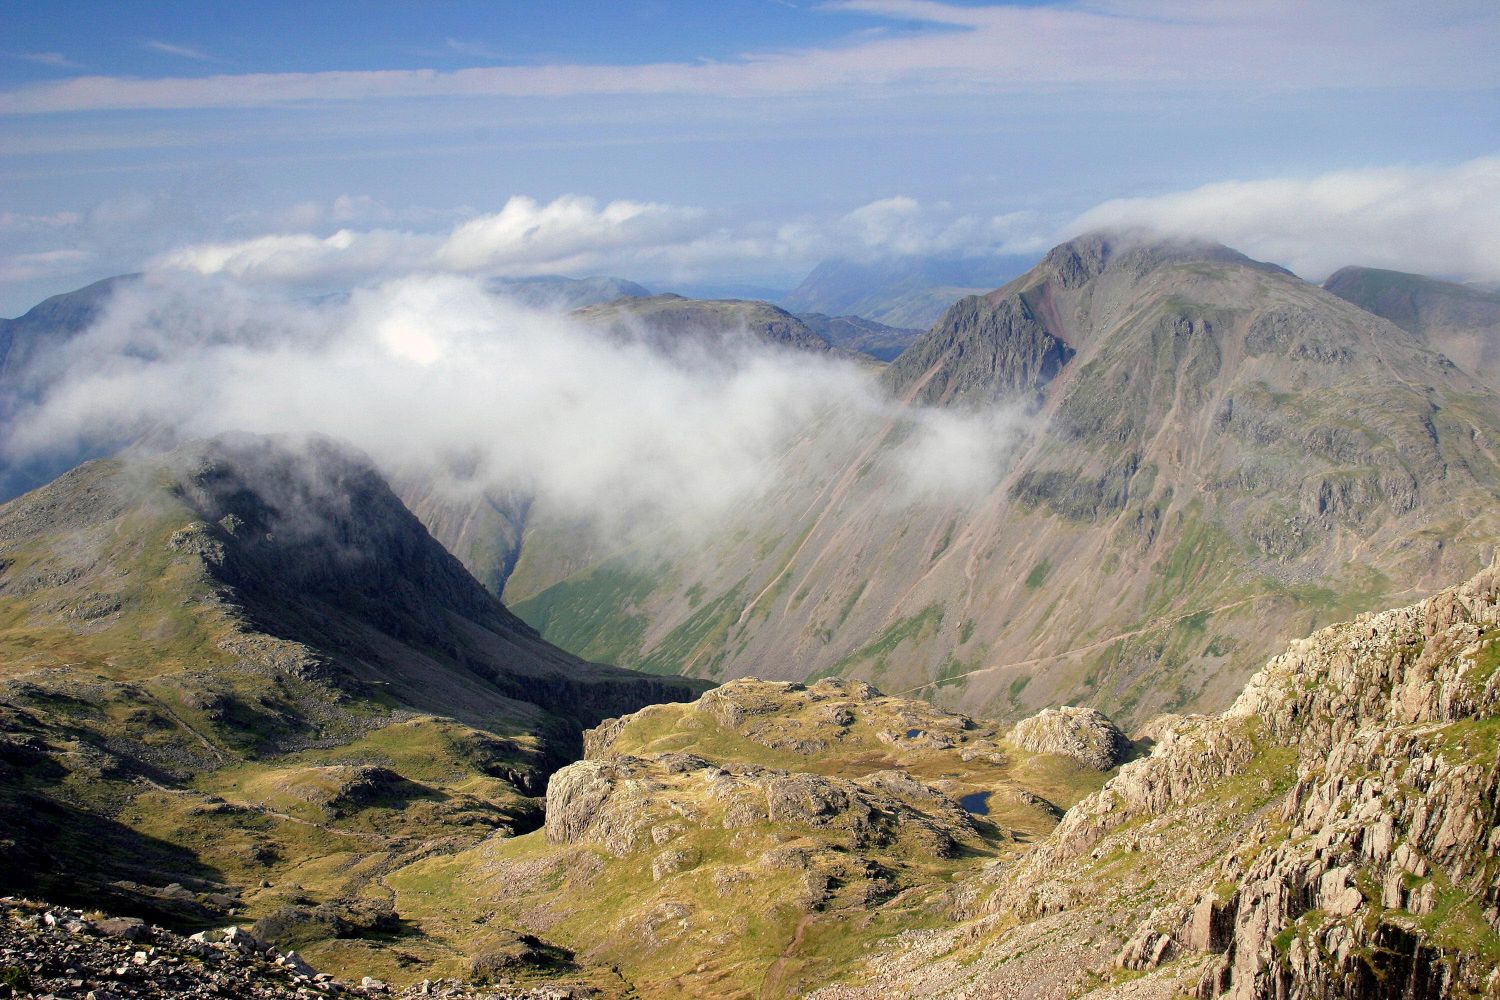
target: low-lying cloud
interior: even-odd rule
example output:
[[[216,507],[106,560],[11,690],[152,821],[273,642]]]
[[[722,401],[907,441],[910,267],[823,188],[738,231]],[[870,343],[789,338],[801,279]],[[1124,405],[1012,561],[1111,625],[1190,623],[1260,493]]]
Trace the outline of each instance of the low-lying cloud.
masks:
[[[122,289],[97,324],[37,362],[23,390],[35,399],[3,433],[0,455],[13,463],[51,454],[96,451],[143,437],[194,438],[235,431],[329,435],[361,447],[391,474],[465,469],[468,487],[534,495],[552,510],[614,530],[712,526],[732,508],[767,488],[795,442],[833,420],[855,441],[894,420],[908,425],[892,463],[912,480],[910,492],[945,500],[994,487],[1022,421],[1013,414],[972,419],[907,411],[885,395],[867,369],[845,360],[782,350],[732,338],[703,352],[704,364],[681,352],[669,356],[561,315],[535,312],[486,292],[481,279],[457,275],[410,275],[362,287],[348,295],[314,302],[227,278],[177,274],[150,278]]]
[[[1343,265],[1360,264],[1474,280],[1500,280],[1500,157],[1491,156],[1444,167],[1391,167],[1338,171],[1311,177],[1218,182],[1174,194],[1109,201],[1083,214],[1073,226],[1075,231],[1103,228],[1144,228],[1168,235],[1214,239],[1258,258],[1285,265],[1304,277],[1318,281]]]

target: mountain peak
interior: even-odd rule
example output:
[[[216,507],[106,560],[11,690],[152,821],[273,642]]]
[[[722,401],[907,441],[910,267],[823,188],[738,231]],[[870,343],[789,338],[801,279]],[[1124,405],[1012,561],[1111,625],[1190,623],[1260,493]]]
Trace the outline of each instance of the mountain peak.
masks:
[[[1146,229],[1093,230],[1060,244],[1049,251],[1039,266],[1013,283],[1028,283],[1042,272],[1068,289],[1075,289],[1098,277],[1107,270],[1125,270],[1139,278],[1160,267],[1196,262],[1240,265],[1291,275],[1284,267],[1255,260],[1236,250],[1209,240],[1165,236]]]

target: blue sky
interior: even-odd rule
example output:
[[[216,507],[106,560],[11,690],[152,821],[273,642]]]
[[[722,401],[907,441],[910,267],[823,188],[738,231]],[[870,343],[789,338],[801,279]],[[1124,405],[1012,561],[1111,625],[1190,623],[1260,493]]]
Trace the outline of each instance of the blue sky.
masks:
[[[559,3],[0,3],[0,314],[14,315],[41,297],[107,274],[166,262],[328,285],[402,269],[459,266],[474,272],[610,272],[657,284],[739,281],[787,287],[824,255],[1035,252],[1082,224],[1149,224],[1221,238],[1309,273],[1354,260],[1486,280],[1500,279],[1494,220],[1500,212],[1500,5],[1484,0],[1429,3],[1139,0],[1006,4],[882,0]]]

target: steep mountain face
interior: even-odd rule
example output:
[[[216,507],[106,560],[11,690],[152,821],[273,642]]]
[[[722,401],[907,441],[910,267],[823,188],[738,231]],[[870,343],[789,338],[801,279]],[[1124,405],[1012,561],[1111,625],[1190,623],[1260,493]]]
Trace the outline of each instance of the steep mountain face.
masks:
[[[834,346],[867,354],[879,360],[889,362],[898,356],[921,334],[921,330],[893,327],[857,316],[829,316],[819,313],[808,313],[797,317],[815,333]]]
[[[786,456],[780,483],[695,554],[653,560],[632,554],[568,560],[569,537],[538,528],[524,547],[506,593],[520,614],[567,648],[620,662],[705,676],[856,677],[978,714],[1015,718],[1054,703],[1083,704],[1136,723],[1160,711],[1221,709],[1275,646],[1330,621],[1431,589],[1486,563],[1500,528],[1500,471],[1493,445],[1500,433],[1500,399],[1407,332],[1283,271],[1220,247],[1091,236],[1060,246],[1030,272],[985,297],[964,300],[881,374],[893,392],[967,420],[994,420],[998,399],[1022,431],[1003,477],[985,495],[915,494],[899,448],[912,429],[897,419],[841,452],[812,432]]]
[[[379,876],[402,858],[456,850],[488,835],[533,829],[548,773],[577,756],[584,727],[659,700],[694,697],[705,685],[586,663],[541,641],[439,546],[364,460],[324,440],[297,447],[248,436],[184,448],[167,456],[92,462],[0,508],[0,848],[3,885],[198,925],[237,914],[268,920],[272,936],[304,943],[335,970],[397,924]]]
[[[1491,567],[1469,582],[1407,608],[1362,617],[1295,642],[1254,677],[1231,708],[1221,716],[1161,719],[1152,726],[1159,740],[1149,756],[1126,765],[1102,789],[1072,806],[1053,833],[1017,859],[994,866],[951,894],[957,926],[907,935],[878,949],[844,985],[812,994],[822,1000],[904,995],[1052,997],[1126,995],[1141,997],[1332,998],[1493,996],[1500,983],[1500,834],[1495,824],[1500,801],[1495,735],[1500,716],[1500,575]]]
[[[779,301],[782,306],[794,312],[857,316],[898,327],[926,329],[956,300],[966,295],[980,294],[1026,269],[1031,260],[1015,256],[959,257],[901,256],[868,262],[834,258],[822,262],[794,289]]]
[[[1392,322],[1418,337],[1494,388],[1500,386],[1500,294],[1415,274],[1364,267],[1345,267],[1328,278],[1323,287],[1334,294]]]
[[[996,302],[977,296],[965,298],[948,310],[936,328],[913,343],[885,373],[886,383],[904,400],[931,405],[950,405],[960,402],[981,406],[1019,399],[1035,399],[1074,354],[1074,349],[1053,335],[1022,298],[1005,297]]]
[[[533,308],[568,310],[609,302],[617,299],[647,297],[652,294],[647,288],[634,282],[619,278],[599,276],[579,279],[556,275],[545,275],[517,278],[496,278],[489,281],[487,286],[491,292],[513,298]]]

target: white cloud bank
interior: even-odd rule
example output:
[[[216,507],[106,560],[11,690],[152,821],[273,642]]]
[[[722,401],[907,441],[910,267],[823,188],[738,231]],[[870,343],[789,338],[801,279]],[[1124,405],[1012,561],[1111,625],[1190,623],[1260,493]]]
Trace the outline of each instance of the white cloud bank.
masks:
[[[733,61],[628,65],[568,64],[482,67],[443,72],[427,69],[234,74],[151,79],[93,76],[0,91],[0,114],[18,115],[123,109],[175,109],[252,106],[307,102],[469,97],[545,98],[608,94],[673,94],[736,97],[865,90],[876,87],[957,91],[1032,89],[1060,84],[1208,86],[1301,87],[1485,87],[1500,84],[1500,7],[1490,3],[1446,0],[1420,5],[1394,0],[1262,0],[1101,0],[1088,4],[970,6],[922,0],[843,0],[830,7],[889,21],[918,22],[941,29],[915,34],[865,34],[829,47],[753,53]]]
[[[1071,228],[1075,233],[1097,228],[1142,227],[1168,235],[1211,238],[1255,257],[1285,265],[1304,277],[1318,281],[1343,265],[1358,264],[1475,280],[1500,280],[1500,155],[1443,167],[1394,167],[1339,171],[1303,179],[1272,179],[1218,182],[1174,194],[1109,201],[1083,214]]]
[[[796,442],[814,425],[848,436],[847,462],[878,428],[894,421],[911,425],[890,461],[916,495],[967,496],[993,487],[1022,424],[1014,413],[974,418],[906,411],[883,393],[866,369],[841,359],[745,343],[719,344],[696,361],[679,351],[670,357],[560,316],[533,312],[487,293],[478,279],[449,275],[405,276],[361,288],[347,297],[312,302],[224,277],[177,275],[125,286],[94,327],[46,355],[27,373],[28,404],[0,433],[0,458],[17,461],[53,454],[106,451],[143,436],[201,437],[229,431],[331,435],[364,449],[388,472],[474,470],[465,487],[527,493],[609,531],[709,528],[730,509],[768,486]]]
[[[912,254],[977,254],[1044,248],[1023,214],[962,214],[945,205],[924,205],[903,195],[877,201],[835,218],[817,220],[729,222],[699,208],[626,200],[603,203],[583,196],[566,195],[545,203],[523,196],[511,197],[498,212],[471,216],[444,234],[395,229],[342,229],[325,236],[309,232],[281,233],[228,242],[192,245],[161,254],[151,264],[152,269],[228,275],[251,281],[307,284],[420,271],[511,276],[553,273],[618,273],[634,277],[658,275],[684,279],[750,267],[807,268],[826,256],[864,257]],[[309,219],[318,218],[316,207],[307,207]]]

